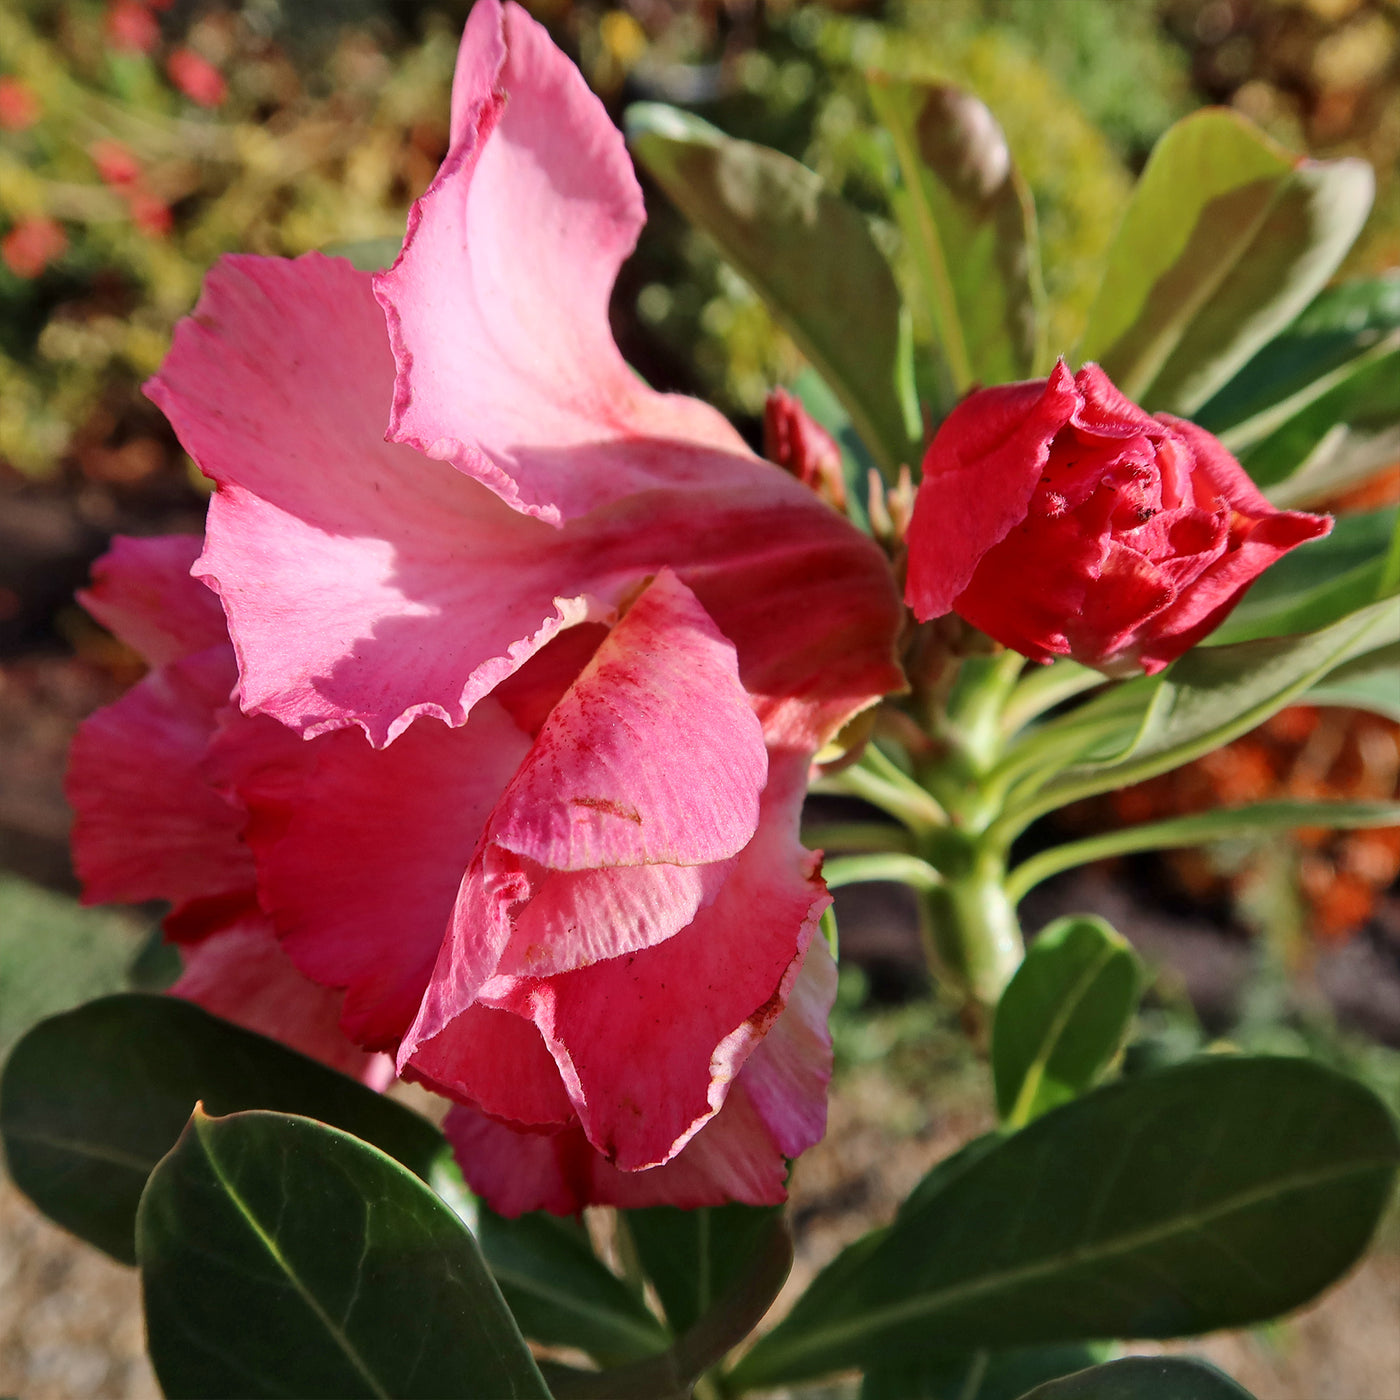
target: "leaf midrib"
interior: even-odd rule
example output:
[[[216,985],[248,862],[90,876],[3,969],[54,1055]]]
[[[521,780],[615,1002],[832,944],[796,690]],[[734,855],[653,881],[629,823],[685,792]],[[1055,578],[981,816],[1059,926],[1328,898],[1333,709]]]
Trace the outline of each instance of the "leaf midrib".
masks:
[[[759,1369],[760,1381],[744,1375],[747,1385],[777,1384],[783,1376],[781,1364],[812,1350],[819,1354],[848,1339],[884,1330],[1006,1287],[1013,1287],[1065,1269],[1093,1265],[1191,1233],[1241,1210],[1351,1176],[1359,1176],[1378,1170],[1395,1170],[1396,1158],[1352,1162],[1334,1168],[1277,1179],[1261,1187],[1232,1196],[1210,1210],[1185,1213],[1159,1225],[1131,1232],[1102,1245],[1077,1245],[1040,1261],[994,1272],[868,1312],[854,1320],[822,1326],[815,1348],[800,1342],[773,1349],[779,1369],[758,1348],[752,1353],[769,1364]]]
[[[344,1332],[330,1317],[300,1278],[273,1238],[266,1232],[231,1180],[226,1175],[202,1133],[197,1134],[202,1152],[220,1185],[256,1237],[328,1334],[340,1348],[352,1366],[379,1400],[390,1400],[390,1392],[383,1387]]]

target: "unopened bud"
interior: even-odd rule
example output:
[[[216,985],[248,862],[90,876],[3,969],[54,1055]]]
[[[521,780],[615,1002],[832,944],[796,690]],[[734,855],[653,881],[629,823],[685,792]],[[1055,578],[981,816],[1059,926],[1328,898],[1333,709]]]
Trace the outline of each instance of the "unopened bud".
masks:
[[[840,449],[834,438],[809,415],[796,397],[785,389],[776,388],[770,392],[765,406],[764,425],[765,455],[803,482],[837,510],[844,511],[847,504]]]

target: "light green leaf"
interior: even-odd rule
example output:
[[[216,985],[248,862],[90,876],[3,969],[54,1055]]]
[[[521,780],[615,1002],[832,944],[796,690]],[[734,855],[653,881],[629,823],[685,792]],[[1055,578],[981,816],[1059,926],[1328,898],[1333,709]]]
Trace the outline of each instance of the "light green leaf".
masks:
[[[1193,414],[1194,422],[1219,436],[1236,452],[1266,435],[1380,355],[1400,347],[1400,274],[1344,282],[1324,289],[1283,333],[1267,344],[1223,388]]]
[[[289,1048],[212,1016],[187,1001],[163,996],[119,993],[41,1022],[18,1043],[0,1076],[0,1130],[12,1179],[51,1219],[125,1263],[135,1262],[134,1222],[138,1201],[151,1171],[177,1140],[197,1101],[216,1114],[256,1107],[304,1114],[341,1127],[387,1151],[425,1180],[435,1182],[451,1169],[451,1152],[438,1130],[421,1116]]]
[[[894,202],[935,330],[959,396],[975,383],[994,384],[1031,377],[1039,369],[1041,287],[1034,209],[1027,186],[1012,163],[1005,137],[991,112],[973,95],[950,85],[909,81],[874,73],[868,87],[876,115],[893,139],[903,183]]]
[[[1141,851],[1195,846],[1221,840],[1259,837],[1263,832],[1312,827],[1340,830],[1400,825],[1400,802],[1341,802],[1275,801],[1218,809],[1115,830],[1041,851],[1014,868],[1006,880],[1007,897],[1015,903],[1040,882],[1060,872],[1096,860]]]
[[[604,1365],[613,1365],[665,1350],[671,1335],[647,1307],[641,1296],[604,1266],[592,1250],[585,1231],[574,1221],[539,1213],[508,1220],[479,1205],[475,1232],[483,1253],[524,1335],[548,1345],[577,1347]]]
[[[180,1140],[150,1176],[136,1219],[149,1354],[165,1395],[210,1400],[214,1397],[550,1397],[539,1372],[467,1228],[431,1190],[389,1156],[348,1134],[302,1117],[257,1111],[212,1119],[197,1108]]]
[[[1380,1099],[1359,1083],[1308,1060],[1220,1055],[1103,1086],[1043,1116],[983,1154],[883,1230],[854,1244],[819,1275],[783,1322],[759,1341],[734,1369],[731,1388],[777,1386],[849,1367],[884,1365],[941,1348],[1006,1348],[1112,1337],[1174,1337],[1263,1320],[1302,1304],[1346,1270],[1364,1249],[1389,1198],[1400,1156],[1395,1124]]]
[[[632,153],[693,223],[714,238],[723,254],[749,282],[840,399],[865,444],[891,479],[901,463],[917,463],[921,431],[912,397],[911,345],[901,331],[900,299],[889,265],[875,244],[862,214],[826,190],[817,174],[778,151],[728,137],[701,119],[662,104],[640,103],[628,108],[625,121]]]
[[[1237,113],[1209,108],[1179,121],[1159,140],[1140,179],[1110,253],[1105,278],[1091,313],[1079,356],[1098,361],[1125,394],[1148,409],[1189,414],[1223,386],[1263,346],[1283,330],[1321,290],[1359,233],[1371,205],[1375,176],[1360,160],[1321,162],[1294,158]]]
[[[1378,599],[1386,552],[1400,516],[1400,508],[1391,507],[1371,512],[1337,517],[1330,535],[1301,545],[1262,573],[1224,623],[1204,644],[1209,646],[1318,630]]]
[[[1036,938],[997,1004],[992,1036],[991,1057],[998,1112],[1010,1127],[1017,1128],[1091,1087],[1121,1048],[1136,1008],[1140,984],[1140,965],[1130,946],[1103,920],[1093,916],[1074,916],[1055,921]]]
[[[339,242],[325,246],[322,251],[328,256],[345,258],[358,270],[368,272],[379,271],[391,267],[401,253],[403,242],[402,236]]]
[[[1336,669],[1301,697],[1305,704],[1359,708],[1400,722],[1400,642],[1382,648]],[[1400,635],[1400,605],[1397,605],[1394,633]]]
[[[1252,1400],[1248,1392],[1226,1375],[1208,1363],[1189,1358],[1171,1357],[1129,1357],[1087,1369],[1041,1385],[1026,1393],[1020,1400]]]
[[[1321,501],[1369,477],[1400,455],[1400,351],[1389,351],[1358,366],[1355,372],[1261,439],[1240,451],[1240,463],[1275,505],[1291,508]]]
[[[1126,683],[1033,733],[1008,758],[1008,768],[1032,769],[1025,788],[1008,802],[1007,815],[996,827],[999,837],[1012,835],[1037,816],[1085,796],[1135,783],[1182,765],[1249,731],[1343,666],[1390,644],[1400,621],[1400,608],[1392,599],[1368,606],[1314,633],[1192,649],[1157,676]],[[1073,765],[1041,786],[1041,776],[1051,770],[1052,760]]]

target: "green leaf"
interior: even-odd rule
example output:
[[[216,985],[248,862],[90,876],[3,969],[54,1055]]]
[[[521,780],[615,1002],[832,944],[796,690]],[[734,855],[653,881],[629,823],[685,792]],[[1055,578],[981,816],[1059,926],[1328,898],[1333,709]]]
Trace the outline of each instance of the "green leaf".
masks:
[[[1058,1347],[1017,1349],[995,1352],[984,1351],[954,1356],[936,1355],[894,1363],[876,1365],[865,1370],[859,1400],[1019,1400],[1028,1387],[1084,1369],[1101,1359],[1102,1347],[1076,1344]]]
[[[1041,1385],[1026,1394],[1020,1400],[1251,1400],[1249,1393],[1222,1372],[1205,1362],[1189,1358],[1169,1357],[1130,1357],[1096,1366]]]
[[[911,346],[901,331],[900,299],[889,265],[875,244],[862,214],[825,189],[817,174],[778,151],[728,137],[701,119],[662,104],[640,103],[628,108],[625,121],[631,151],[691,222],[714,238],[723,254],[750,283],[839,398],[883,471],[892,477],[901,463],[917,463],[921,430],[912,400]]]
[[[1318,503],[1367,478],[1400,455],[1400,351],[1390,350],[1364,359],[1352,372],[1261,439],[1243,448],[1238,455],[1243,467],[1276,505],[1288,508]]]
[[[791,1238],[781,1212],[761,1212],[767,1221],[744,1266],[703,1316],[684,1332],[670,1349],[658,1356],[594,1374],[553,1365],[545,1367],[555,1400],[673,1400],[689,1400],[695,1380],[722,1360],[732,1348],[748,1337],[765,1315],[789,1274],[793,1258]]]
[[[983,1155],[869,1242],[859,1241],[820,1274],[783,1322],[754,1346],[733,1372],[734,1388],[779,1385],[851,1366],[883,1365],[935,1349],[1028,1346],[1101,1338],[1178,1336],[1259,1321],[1298,1306],[1344,1272],[1362,1252],[1386,1204],[1400,1159],[1395,1123],[1375,1095],[1355,1081],[1307,1060],[1213,1056],[1095,1090],[1043,1116]]]
[[[1227,839],[1257,838],[1265,832],[1300,828],[1357,829],[1400,825],[1400,802],[1276,801],[1223,808],[1113,830],[1041,851],[1014,868],[1006,880],[1006,895],[1014,903],[1044,880],[1064,870],[1101,859],[1141,851],[1194,846]]]
[[[1301,697],[1304,703],[1359,708],[1400,722],[1400,642],[1377,650],[1335,670]],[[1400,624],[1400,614],[1395,620]]]
[[[1091,1087],[1119,1051],[1136,1009],[1140,987],[1140,965],[1130,946],[1102,919],[1092,916],[1074,916],[1054,921],[1035,940],[998,1002],[992,1033],[991,1056],[998,1112],[1011,1128],[1019,1127]]]
[[[387,1155],[352,1136],[306,1118],[256,1111],[212,1119],[197,1108],[185,1132],[150,1177],[137,1214],[137,1234],[149,1352],[162,1389],[168,1397],[538,1397],[550,1400],[542,1378],[467,1228],[431,1190]]]
[[[1347,281],[1324,289],[1290,326],[1255,355],[1223,388],[1193,414],[1194,422],[1223,438],[1234,452],[1261,438],[1379,355],[1400,346],[1400,274]]]
[[[1223,625],[1205,642],[1210,646],[1316,630],[1336,621],[1378,599],[1386,552],[1400,516],[1400,508],[1392,507],[1371,512],[1337,517],[1330,535],[1301,545],[1269,568],[1257,579]]]
[[[544,1344],[576,1347],[608,1366],[665,1350],[671,1335],[647,1307],[641,1296],[605,1267],[592,1250],[585,1232],[575,1222],[546,1214],[528,1214],[510,1221],[479,1205],[475,1230],[483,1253],[524,1335]]]
[[[1188,116],[1166,131],[1150,157],[1109,254],[1105,278],[1091,312],[1080,352],[1081,360],[1097,360],[1126,395],[1149,409],[1189,414],[1225,384],[1262,347],[1282,331],[1321,290],[1359,233],[1371,204],[1375,176],[1359,159],[1322,162],[1294,158],[1237,113],[1216,107]]]
[[[1009,765],[1028,772],[1029,791],[1014,792],[997,832],[1002,837],[1020,830],[1035,817],[1085,796],[1135,783],[1184,764],[1247,732],[1341,668],[1388,645],[1394,635],[1398,609],[1391,599],[1361,609],[1322,630],[1304,635],[1253,640],[1226,646],[1193,648],[1159,675],[1126,682],[1029,736],[1008,760]],[[1072,765],[1045,783],[1044,776],[1057,763]]]
[[[725,1292],[732,1288],[772,1229],[781,1209],[736,1205],[690,1210],[662,1207],[628,1211],[624,1216],[643,1268],[656,1290],[671,1326],[679,1335],[699,1321]]]
[[[402,249],[403,241],[402,235],[378,238],[346,241],[326,245],[322,250],[325,255],[344,258],[360,271],[373,272],[389,268],[397,259]]]
[[[971,94],[950,85],[908,81],[873,73],[868,87],[876,115],[893,140],[903,183],[894,202],[935,329],[959,396],[975,383],[994,384],[1030,377],[1039,368],[1041,287],[1034,209],[1027,186],[1012,163],[1004,135],[988,108]]]
[[[41,1022],[17,1044],[0,1078],[0,1129],[12,1179],[47,1216],[124,1263],[136,1262],[133,1226],[138,1200],[153,1167],[173,1146],[198,1100],[215,1114],[256,1107],[306,1114],[346,1129],[387,1151],[425,1180],[435,1181],[451,1171],[450,1150],[440,1133],[423,1118],[346,1077],[275,1042],[227,1023],[178,998],[120,993]]]

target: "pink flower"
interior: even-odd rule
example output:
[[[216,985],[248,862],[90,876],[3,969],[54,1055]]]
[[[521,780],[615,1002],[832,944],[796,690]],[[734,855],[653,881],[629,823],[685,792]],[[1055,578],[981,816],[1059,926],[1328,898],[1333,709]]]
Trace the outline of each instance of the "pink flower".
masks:
[[[1097,365],[1087,365],[1072,377],[1062,361],[1050,378],[975,391],[948,416],[929,449],[909,531],[908,602],[921,621],[953,611],[994,638],[1038,662],[1063,654],[1113,674],[1157,672],[1219,626],[1255,578],[1283,553],[1330,530],[1328,518],[1272,508],[1218,439],[1191,423],[1162,413],[1152,418],[1121,395]]]
[[[0,240],[0,258],[14,275],[27,280],[37,278],[47,266],[64,252],[68,245],[67,237],[61,226],[52,219],[42,216],[21,218]]]
[[[167,74],[176,89],[196,104],[208,108],[219,107],[227,97],[227,85],[221,73],[207,60],[192,50],[181,47],[172,52],[167,61]]]
[[[785,1163],[822,1133],[834,968],[814,928],[829,897],[796,829],[811,756],[848,718],[902,682],[892,658],[900,607],[882,553],[799,483],[761,459],[705,404],[649,391],[624,364],[607,328],[608,293],[644,216],[622,140],[575,70],[520,8],[482,0],[472,11],[457,65],[451,154],[412,216],[400,261],[375,280],[332,258],[223,260],[150,390],[217,489],[195,575],[219,595],[237,659],[236,706],[192,699],[204,745],[172,804],[198,801],[245,861],[240,875],[171,883],[173,937],[209,939],[224,918],[217,885],[255,894],[292,964],[313,983],[345,995],[339,1025],[358,1046],[393,1051],[400,1071],[458,1101],[448,1125],[470,1183],[501,1210],[782,1199]],[[72,775],[80,869],[96,898],[122,844],[96,748],[78,749]],[[175,617],[185,605],[167,580],[150,586]]]
[[[26,129],[38,122],[41,110],[38,99],[29,85],[20,79],[8,75],[0,76],[0,130],[19,132]]]

